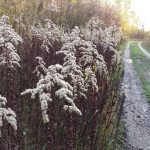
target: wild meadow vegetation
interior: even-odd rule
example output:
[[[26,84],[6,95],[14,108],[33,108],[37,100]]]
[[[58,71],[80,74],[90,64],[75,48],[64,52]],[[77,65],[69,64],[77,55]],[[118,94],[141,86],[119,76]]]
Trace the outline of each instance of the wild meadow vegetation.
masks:
[[[123,34],[120,27],[123,21],[120,16],[119,11],[109,4],[104,1],[90,0],[49,0],[30,0],[1,0],[0,4],[0,95],[0,150],[99,150],[116,149],[117,145],[116,143],[118,128],[122,106],[123,97],[121,79],[122,81],[122,73],[121,52],[119,47],[122,43],[123,39]]]

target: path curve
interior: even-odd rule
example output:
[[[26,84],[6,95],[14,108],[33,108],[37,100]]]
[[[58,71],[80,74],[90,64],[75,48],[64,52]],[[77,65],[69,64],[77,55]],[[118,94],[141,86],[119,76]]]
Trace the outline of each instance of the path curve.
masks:
[[[138,42],[138,45],[141,50],[148,59],[150,59],[150,53],[149,53],[143,48],[141,44],[142,44],[142,42]]]
[[[132,63],[130,56],[130,46],[131,42],[129,42],[126,47],[124,55],[124,62],[125,66],[124,75],[124,83],[127,87],[128,90],[127,91],[125,100],[124,105],[124,118],[123,120],[125,123],[127,131],[127,140],[128,144],[133,148],[130,148],[130,150],[150,150],[150,106],[147,101],[146,97],[144,94],[141,83],[137,74]],[[140,48],[140,43],[139,46]]]

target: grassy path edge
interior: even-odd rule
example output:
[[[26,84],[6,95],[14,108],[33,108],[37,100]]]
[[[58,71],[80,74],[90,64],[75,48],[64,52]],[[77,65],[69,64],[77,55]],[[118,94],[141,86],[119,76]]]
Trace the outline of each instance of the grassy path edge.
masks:
[[[146,57],[139,47],[138,44],[138,42],[136,41],[134,41],[130,43],[131,57],[132,58],[134,67],[139,77],[144,91],[148,101],[150,104],[150,83],[149,85],[150,81],[148,79],[148,77],[146,75],[147,70],[150,70],[150,60],[146,58]]]

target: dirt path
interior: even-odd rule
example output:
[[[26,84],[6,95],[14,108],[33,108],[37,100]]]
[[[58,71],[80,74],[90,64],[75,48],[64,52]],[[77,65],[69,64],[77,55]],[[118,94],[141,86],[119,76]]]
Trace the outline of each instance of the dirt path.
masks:
[[[127,133],[127,139],[128,143],[132,148],[129,149],[134,150],[150,150],[150,104],[147,103],[146,97],[142,88],[140,81],[136,72],[133,66],[132,61],[130,57],[130,43],[128,43],[125,50],[124,59],[125,66],[124,83],[127,87],[128,88],[127,92],[127,96],[125,100],[124,107],[124,119],[123,119],[126,125]]]
[[[143,48],[141,44],[143,43],[141,42],[139,42],[138,45],[141,50],[148,59],[150,59],[150,53],[149,53]]]

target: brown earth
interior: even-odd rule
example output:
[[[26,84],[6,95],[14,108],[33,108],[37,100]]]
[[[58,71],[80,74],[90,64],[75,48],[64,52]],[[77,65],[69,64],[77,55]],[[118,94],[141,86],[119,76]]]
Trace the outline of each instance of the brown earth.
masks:
[[[126,96],[124,104],[124,114],[123,121],[125,122],[125,126],[127,130],[127,142],[130,146],[129,150],[150,150],[150,104],[148,104],[146,96],[144,94],[141,83],[137,74],[132,63],[132,61],[130,57],[130,42],[129,42],[126,47],[124,57],[125,70],[124,71],[124,84],[126,85],[127,89]],[[150,54],[148,55],[144,51],[144,53],[147,57],[148,58]],[[140,45],[142,44],[138,43],[139,47],[143,50]]]

